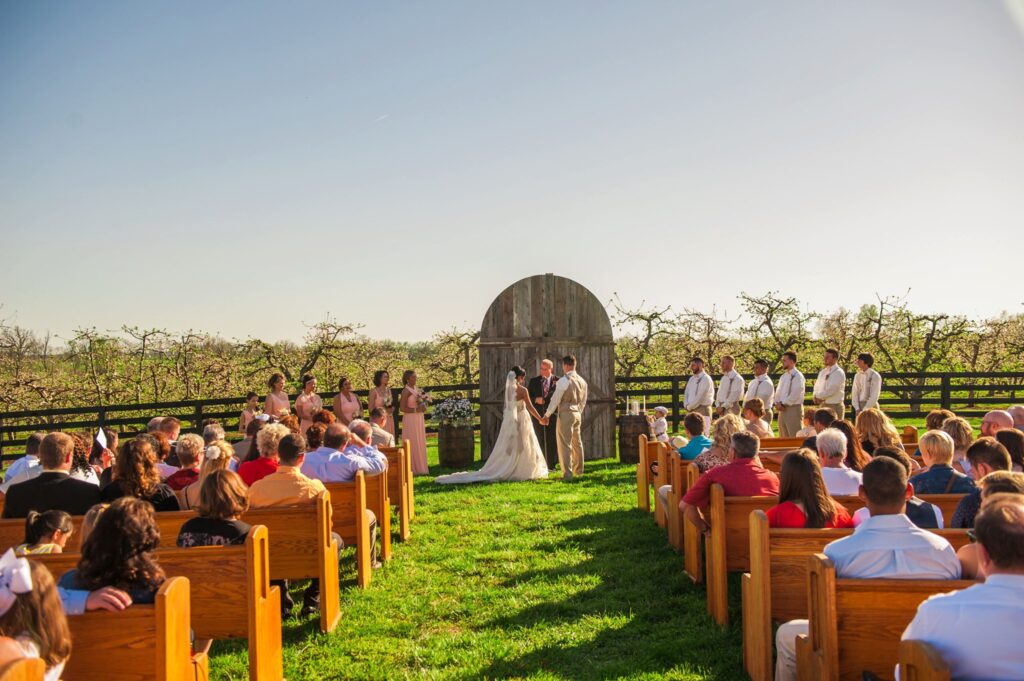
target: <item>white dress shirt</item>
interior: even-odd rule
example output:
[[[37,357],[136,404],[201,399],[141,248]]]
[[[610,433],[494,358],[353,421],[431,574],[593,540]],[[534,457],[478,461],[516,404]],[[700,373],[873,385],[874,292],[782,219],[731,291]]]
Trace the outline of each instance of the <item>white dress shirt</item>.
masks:
[[[691,376],[686,383],[684,394],[684,407],[689,411],[699,407],[710,407],[714,401],[714,383],[711,377],[705,371],[701,371]]]
[[[3,484],[0,484],[0,492],[6,495],[10,487],[16,484],[35,478],[44,471],[36,456],[31,457],[27,456],[19,459],[10,467],[6,473]],[[15,465],[25,462],[16,469]]]
[[[734,369],[721,376],[719,384],[715,406],[727,409],[731,409],[735,405],[739,404],[744,394],[745,382],[742,376]]]
[[[824,553],[835,565],[837,576],[846,578],[931,579],[960,579],[961,565],[950,543],[939,535],[916,527],[905,514],[870,516],[854,530],[853,534],[832,542],[825,547]]]
[[[862,474],[843,465],[839,467],[822,467],[822,476],[828,492],[829,496],[856,496],[862,483]]]
[[[921,640],[932,645],[948,666],[952,678],[998,680],[1024,679],[1024,653],[1021,648],[1019,633],[1024,626],[1024,575],[995,574],[988,577],[985,582],[965,589],[932,596],[920,605],[916,615],[902,635],[903,640]]]
[[[570,376],[577,376],[574,370],[568,372],[558,379],[556,383],[555,389],[548,407],[544,415],[546,418],[554,415],[560,405],[563,396],[569,386]],[[580,413],[584,411],[586,404],[588,392],[588,387],[585,381],[580,377],[581,382],[578,408]]]
[[[779,380],[778,388],[775,394],[775,403],[786,406],[802,406],[804,402],[806,389],[806,382],[802,373],[795,368],[783,373]]]
[[[773,382],[767,374],[763,374],[753,378],[748,385],[745,397],[745,402],[759,397],[763,402],[766,409],[770,409],[774,403],[775,395],[775,388]]]
[[[871,367],[864,371],[858,371],[854,378],[851,397],[853,407],[857,412],[870,408],[878,407],[878,403],[882,382],[880,374]]]
[[[825,404],[842,404],[845,400],[845,372],[837,364],[821,369],[814,384],[813,393],[814,397]]]

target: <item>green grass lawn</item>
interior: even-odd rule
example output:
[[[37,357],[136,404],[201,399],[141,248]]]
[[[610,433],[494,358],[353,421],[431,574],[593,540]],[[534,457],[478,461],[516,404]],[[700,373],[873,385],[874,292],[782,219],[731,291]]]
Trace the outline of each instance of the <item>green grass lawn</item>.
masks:
[[[593,679],[623,678],[742,679],[739,627],[719,631],[706,616],[704,589],[690,584],[681,571],[681,558],[667,546],[664,530],[635,508],[635,468],[608,461],[588,462],[585,476],[567,485],[556,478],[537,482],[449,487],[435,485],[426,477],[416,479],[416,517],[409,542],[396,543],[392,561],[377,573],[369,590],[355,588],[351,552],[343,553],[342,622],[331,635],[320,634],[315,620],[291,618],[284,624],[285,674],[288,679],[476,678]],[[245,642],[217,642],[212,650],[211,677],[218,679],[247,679]],[[293,585],[293,595],[301,602],[299,586]],[[431,476],[444,472],[434,464]]]

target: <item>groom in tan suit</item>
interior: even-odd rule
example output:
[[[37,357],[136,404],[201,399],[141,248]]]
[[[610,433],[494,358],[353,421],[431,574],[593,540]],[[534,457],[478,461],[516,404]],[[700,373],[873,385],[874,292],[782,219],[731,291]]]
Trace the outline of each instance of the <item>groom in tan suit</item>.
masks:
[[[584,453],[581,433],[583,412],[586,406],[588,389],[586,381],[576,373],[576,358],[572,355],[568,355],[563,358],[563,368],[564,374],[557,382],[554,393],[541,425],[547,425],[550,417],[557,411],[557,449],[564,480],[571,480],[574,476],[582,474],[584,469]]]

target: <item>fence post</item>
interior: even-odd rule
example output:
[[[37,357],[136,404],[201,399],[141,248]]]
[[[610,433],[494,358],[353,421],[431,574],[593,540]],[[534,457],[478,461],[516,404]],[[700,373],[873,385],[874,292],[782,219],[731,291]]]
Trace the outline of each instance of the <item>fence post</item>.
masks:
[[[199,431],[201,435],[201,426],[203,418],[203,409],[201,403],[197,402],[194,409],[193,422],[193,429]]]
[[[942,408],[947,410],[951,409],[951,375],[948,373],[943,373],[941,377],[941,398]]]
[[[400,400],[402,391],[392,388],[392,398],[393,420],[395,431],[395,441],[397,445],[401,446],[401,417]]]
[[[105,427],[107,419],[107,410],[104,408],[100,408],[97,414],[98,428],[102,429]]]
[[[680,423],[679,406],[679,400],[680,396],[679,391],[679,377],[672,377],[672,412],[673,432],[678,432]]]

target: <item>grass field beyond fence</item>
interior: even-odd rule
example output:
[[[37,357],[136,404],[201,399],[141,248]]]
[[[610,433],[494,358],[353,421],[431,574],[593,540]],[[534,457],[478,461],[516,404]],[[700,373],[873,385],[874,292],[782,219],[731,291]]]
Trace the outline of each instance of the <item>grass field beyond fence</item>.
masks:
[[[556,478],[536,482],[443,487],[420,477],[416,487],[417,514],[408,543],[395,545],[393,560],[377,573],[369,590],[355,588],[350,550],[343,555],[342,622],[331,635],[320,635],[315,620],[291,619],[285,623],[285,672],[287,679],[484,678],[579,679],[642,678],[743,680],[739,629],[718,630],[706,616],[704,589],[691,585],[681,572],[681,558],[666,545],[665,533],[635,507],[635,468],[610,460],[588,463],[585,477],[567,484]],[[215,643],[211,668],[213,679],[246,679],[246,648],[241,641]],[[442,472],[432,449],[432,476]],[[293,595],[301,603],[301,584],[293,585]]]

